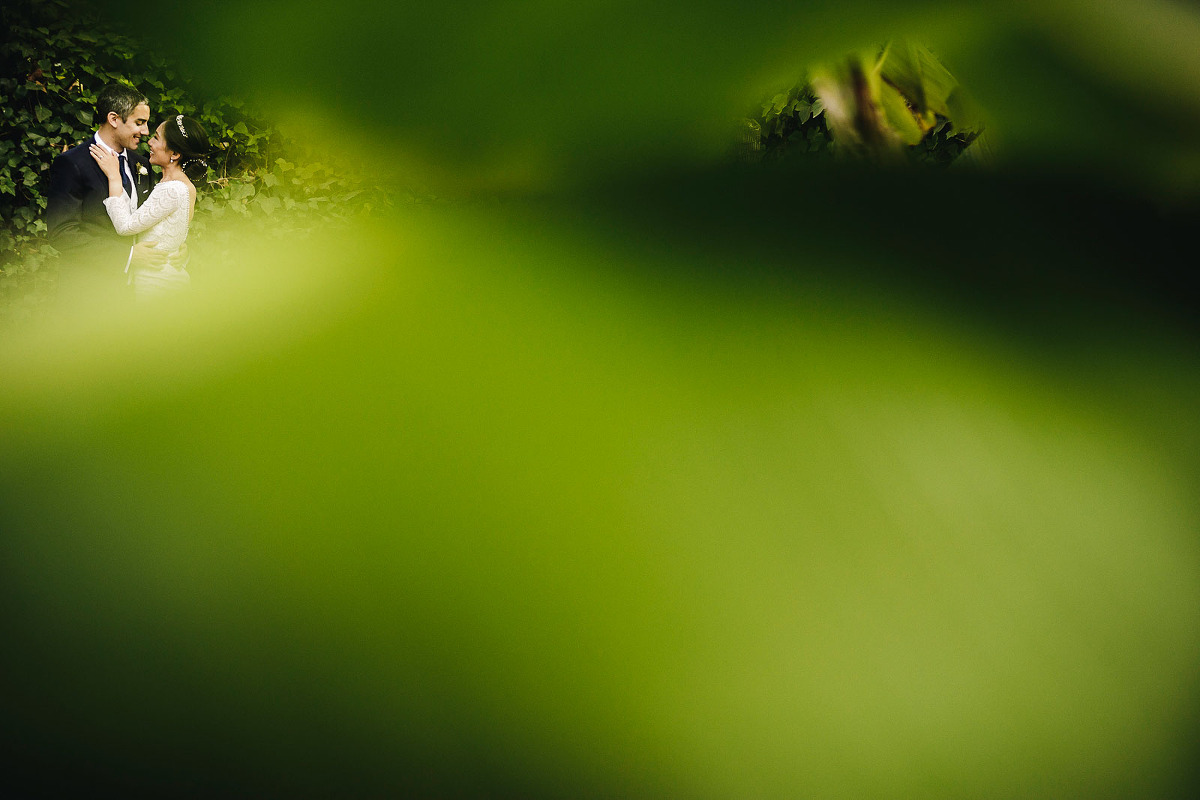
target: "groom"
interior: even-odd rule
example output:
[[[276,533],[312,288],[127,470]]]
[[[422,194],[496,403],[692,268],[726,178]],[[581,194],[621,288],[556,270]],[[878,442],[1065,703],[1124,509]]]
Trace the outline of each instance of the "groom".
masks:
[[[108,180],[88,151],[93,142],[118,155],[127,202],[134,208],[145,200],[152,188],[153,176],[148,161],[136,151],[142,139],[149,136],[148,122],[150,113],[147,97],[128,85],[112,84],[103,88],[96,101],[95,118],[99,127],[93,136],[56,157],[49,170],[49,186],[45,218],[50,243],[63,254],[65,260],[59,279],[65,283],[89,282],[98,288],[115,289],[123,284],[122,271],[130,259],[133,237],[122,237],[116,233],[103,202],[109,195]],[[161,264],[163,255],[147,247],[139,246],[132,252],[141,264],[154,260]]]

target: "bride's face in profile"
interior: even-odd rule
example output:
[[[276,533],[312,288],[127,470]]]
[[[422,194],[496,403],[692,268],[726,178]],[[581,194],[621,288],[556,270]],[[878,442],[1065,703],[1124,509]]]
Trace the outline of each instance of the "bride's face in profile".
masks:
[[[149,160],[150,164],[164,168],[170,164],[173,157],[179,155],[167,147],[163,135],[163,128],[166,123],[161,123],[149,141],[149,147],[150,153]]]

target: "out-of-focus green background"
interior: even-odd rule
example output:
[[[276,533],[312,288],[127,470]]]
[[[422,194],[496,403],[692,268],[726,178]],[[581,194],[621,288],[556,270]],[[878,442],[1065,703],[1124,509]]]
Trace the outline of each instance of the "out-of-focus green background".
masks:
[[[357,3],[209,3],[111,11],[211,86],[248,98],[300,137],[399,187],[415,175],[453,203],[398,210],[281,244],[258,230],[229,230],[233,256],[208,268],[188,304],[117,314],[83,306],[7,336],[0,359],[0,580],[6,782],[34,797],[99,785],[159,796],[1190,797],[1195,787],[1200,589],[1196,295],[1189,292],[1200,101],[1200,13],[1167,0],[756,4],[482,3],[437,7]],[[893,171],[846,163],[746,169],[727,158],[737,119],[808,66],[904,34],[929,44],[987,111],[998,160],[992,170]]]

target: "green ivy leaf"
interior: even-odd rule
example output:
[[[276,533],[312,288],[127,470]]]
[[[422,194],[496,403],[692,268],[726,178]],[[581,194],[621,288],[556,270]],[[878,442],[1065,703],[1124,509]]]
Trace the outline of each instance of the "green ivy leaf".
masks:
[[[254,204],[266,214],[270,214],[278,210],[281,204],[280,200],[276,198],[260,194],[254,200]]]

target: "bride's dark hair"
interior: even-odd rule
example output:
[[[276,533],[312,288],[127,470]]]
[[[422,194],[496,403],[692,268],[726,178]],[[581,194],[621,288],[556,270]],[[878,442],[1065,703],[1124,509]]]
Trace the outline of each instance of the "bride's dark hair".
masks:
[[[207,163],[204,157],[211,151],[208,136],[202,125],[196,119],[180,114],[166,119],[162,129],[166,147],[180,155],[180,167],[191,181],[199,181],[205,177],[207,170]]]

